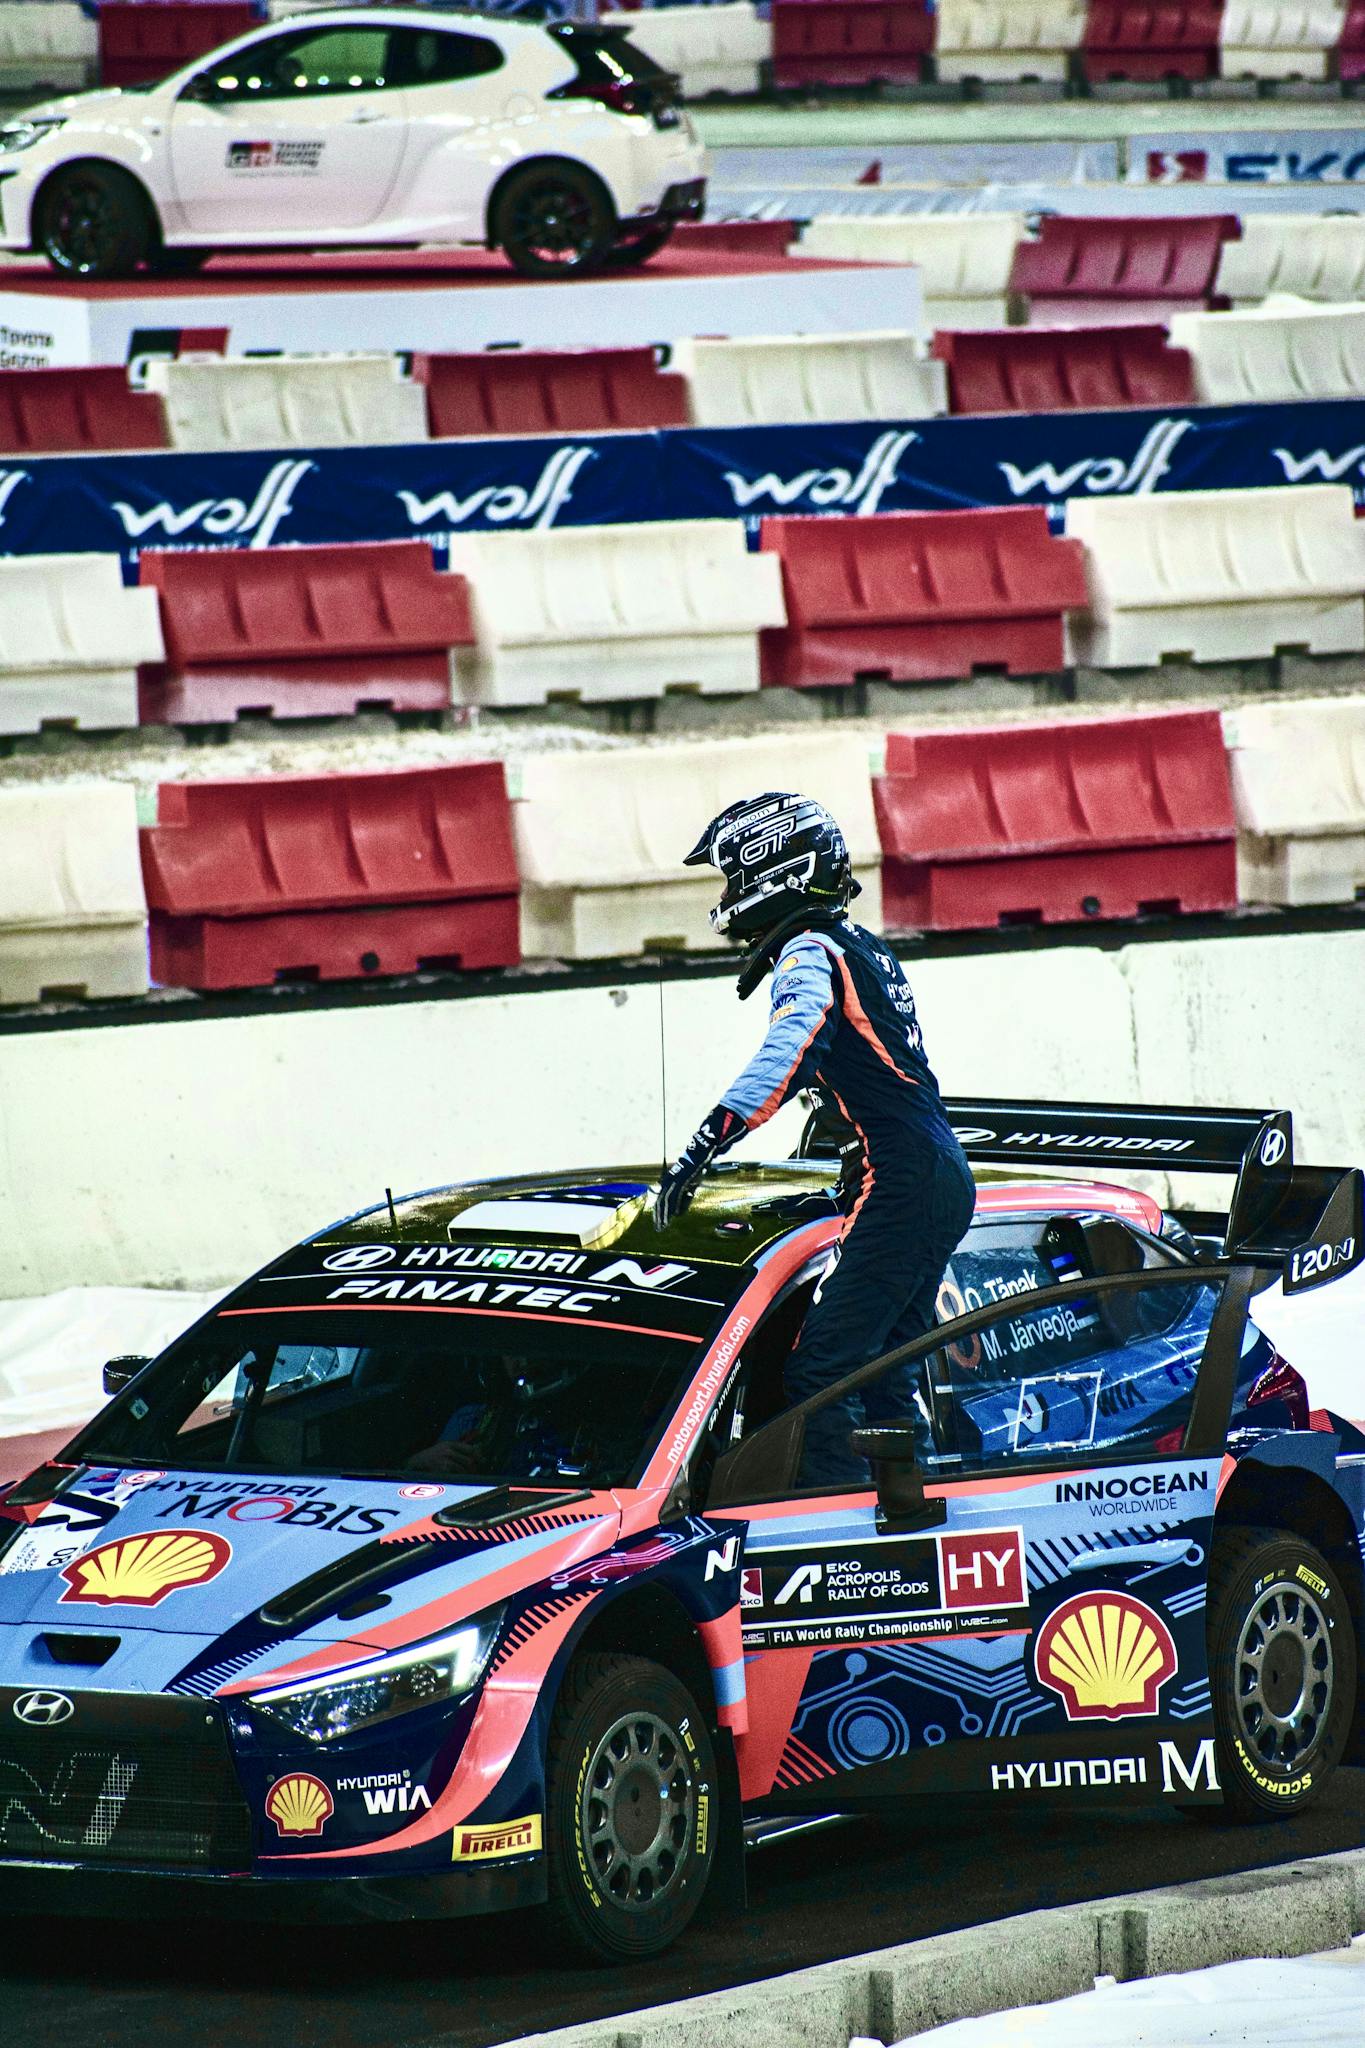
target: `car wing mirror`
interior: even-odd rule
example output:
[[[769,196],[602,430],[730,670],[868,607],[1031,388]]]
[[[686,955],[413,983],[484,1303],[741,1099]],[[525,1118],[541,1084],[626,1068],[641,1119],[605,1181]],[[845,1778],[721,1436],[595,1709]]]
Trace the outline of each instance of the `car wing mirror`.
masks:
[[[886,1523],[902,1528],[934,1527],[946,1520],[946,1502],[941,1498],[926,1498],[922,1472],[919,1466],[915,1425],[909,1421],[854,1429],[849,1439],[853,1449],[871,1463],[880,1512]]]
[[[102,1375],[103,1389],[106,1395],[115,1395],[130,1383],[150,1361],[150,1355],[126,1354],[114,1357],[105,1363]]]

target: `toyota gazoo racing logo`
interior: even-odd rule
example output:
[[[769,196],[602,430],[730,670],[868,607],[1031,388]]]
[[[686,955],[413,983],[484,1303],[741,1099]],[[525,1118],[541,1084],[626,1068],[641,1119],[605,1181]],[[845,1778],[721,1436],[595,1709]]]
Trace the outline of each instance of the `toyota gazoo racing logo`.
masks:
[[[59,1692],[42,1689],[34,1689],[20,1695],[13,1703],[12,1711],[15,1717],[26,1725],[45,1728],[58,1726],[71,1719],[75,1711],[74,1702],[67,1696]]]
[[[812,466],[788,478],[768,471],[750,478],[730,469],[723,474],[737,510],[798,507],[821,512],[841,511],[859,516],[871,516],[879,510],[884,495],[899,481],[899,463],[905,452],[922,437],[914,431],[884,431],[874,439],[858,471],[839,466]]]
[[[397,1255],[396,1247],[387,1243],[347,1247],[329,1254],[321,1263],[327,1271],[362,1272],[391,1264]]]

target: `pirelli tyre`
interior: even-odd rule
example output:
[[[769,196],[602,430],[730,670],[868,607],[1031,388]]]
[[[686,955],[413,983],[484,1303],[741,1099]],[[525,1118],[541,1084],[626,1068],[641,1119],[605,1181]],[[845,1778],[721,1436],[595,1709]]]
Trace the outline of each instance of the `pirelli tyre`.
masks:
[[[701,1903],[712,1868],[718,1824],[716,1759],[706,1719],[685,1686],[669,1672],[645,1659],[618,1653],[588,1653],[571,1665],[556,1705],[548,1746],[546,1842],[549,1917],[557,1945],[582,1961],[619,1963],[655,1957],[680,1935]]]
[[[135,178],[115,165],[92,161],[72,164],[55,171],[41,187],[34,206],[33,245],[46,256],[52,268],[62,276],[94,280],[129,276],[154,252],[159,234],[150,201]]]
[[[1341,1754],[1353,1714],[1356,1685],[1356,1650],[1352,1618],[1344,1590],[1332,1565],[1307,1540],[1270,1528],[1232,1528],[1219,1535],[1209,1579],[1208,1638],[1218,1765],[1228,1819],[1249,1821],[1297,1814],[1319,1797]]]

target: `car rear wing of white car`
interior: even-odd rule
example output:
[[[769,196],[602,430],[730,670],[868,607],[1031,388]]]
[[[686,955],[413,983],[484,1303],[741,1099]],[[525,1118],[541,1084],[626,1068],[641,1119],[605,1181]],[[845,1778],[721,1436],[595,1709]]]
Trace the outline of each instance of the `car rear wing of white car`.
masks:
[[[944,1104],[960,1143],[972,1163],[1058,1168],[1092,1165],[1107,1173],[1140,1167],[1237,1176],[1224,1231],[1225,1256],[1281,1268],[1287,1293],[1322,1284],[1361,1263],[1365,1250],[1362,1216],[1365,1188],[1359,1168],[1305,1166],[1294,1163],[1292,1114],[1285,1110],[1131,1105],[1103,1103],[947,1098]],[[817,1109],[802,1134],[800,1157],[837,1157],[852,1135],[839,1119]]]

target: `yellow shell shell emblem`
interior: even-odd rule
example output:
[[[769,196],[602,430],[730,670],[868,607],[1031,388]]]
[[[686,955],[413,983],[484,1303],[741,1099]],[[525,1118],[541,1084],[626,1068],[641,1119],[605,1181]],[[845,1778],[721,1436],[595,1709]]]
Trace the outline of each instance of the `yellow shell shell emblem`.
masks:
[[[1097,1718],[1112,1720],[1132,1715],[1154,1715],[1158,1710],[1160,1688],[1178,1668],[1173,1636],[1162,1618],[1146,1604],[1122,1592],[1098,1591],[1075,1595],[1056,1608],[1039,1633],[1034,1661],[1038,1680],[1062,1698],[1069,1721]]]
[[[335,1810],[332,1792],[319,1778],[307,1773],[291,1773],[277,1780],[268,1795],[265,1804],[266,1814],[274,1823],[280,1836],[319,1835]]]
[[[205,1584],[225,1568],[233,1553],[229,1540],[219,1534],[197,1530],[167,1530],[127,1536],[102,1545],[65,1565],[60,1575],[68,1582],[61,1602],[84,1602],[103,1605],[154,1606],[178,1589]]]

